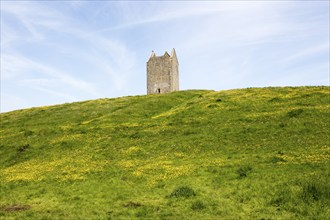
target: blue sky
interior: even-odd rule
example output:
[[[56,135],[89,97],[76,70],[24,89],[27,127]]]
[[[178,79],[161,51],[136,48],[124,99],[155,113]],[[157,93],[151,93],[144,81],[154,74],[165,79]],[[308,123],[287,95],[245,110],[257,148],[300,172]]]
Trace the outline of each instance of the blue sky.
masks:
[[[65,103],[99,98],[146,94],[146,63],[153,49],[159,56],[175,47],[180,65],[180,90],[199,89],[222,90],[238,88],[276,86],[329,85],[329,1],[207,1],[203,2],[189,1],[174,2],[144,1],[1,1],[1,112],[24,108]]]

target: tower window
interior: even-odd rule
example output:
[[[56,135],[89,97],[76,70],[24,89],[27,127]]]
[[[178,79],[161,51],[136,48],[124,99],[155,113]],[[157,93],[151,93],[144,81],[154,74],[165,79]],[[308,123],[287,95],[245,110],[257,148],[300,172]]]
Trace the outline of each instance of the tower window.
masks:
[[[157,93],[161,94],[160,93],[160,88],[158,88],[157,91]]]

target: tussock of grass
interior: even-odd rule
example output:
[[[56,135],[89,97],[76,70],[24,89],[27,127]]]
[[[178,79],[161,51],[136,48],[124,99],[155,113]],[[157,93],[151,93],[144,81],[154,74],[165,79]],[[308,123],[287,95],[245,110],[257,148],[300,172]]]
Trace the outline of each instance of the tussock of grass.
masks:
[[[170,193],[169,197],[180,198],[188,198],[193,196],[197,196],[196,195],[195,191],[191,188],[187,186],[181,186],[176,188],[175,188],[171,194]]]
[[[296,109],[289,111],[287,114],[287,116],[290,118],[298,117],[301,113],[302,114],[304,110],[302,109]]]
[[[306,202],[313,202],[322,200],[329,201],[330,197],[330,187],[329,182],[327,182],[323,179],[310,179],[302,184],[302,191],[301,195],[303,200]]]
[[[243,178],[248,176],[248,172],[249,174],[252,170],[252,167],[248,165],[244,165],[246,166],[243,166],[238,169],[237,169],[236,173],[237,173],[239,178]]]
[[[161,95],[124,97],[115,99],[104,99],[21,110],[0,114],[0,219],[207,219],[328,219],[330,215],[329,183],[330,179],[330,102],[330,87],[285,87],[281,88],[253,88],[215,92],[202,90],[182,91]]]
[[[194,202],[193,202],[191,206],[191,209],[195,211],[201,210],[206,208],[206,207],[202,201],[198,200]]]

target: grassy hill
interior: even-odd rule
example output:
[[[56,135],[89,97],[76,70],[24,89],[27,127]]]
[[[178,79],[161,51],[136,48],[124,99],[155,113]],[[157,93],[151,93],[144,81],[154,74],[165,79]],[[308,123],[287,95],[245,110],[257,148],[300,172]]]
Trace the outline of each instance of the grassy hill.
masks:
[[[215,92],[199,90],[174,92],[166,95],[152,95],[105,99],[15,111],[1,114],[0,145],[0,219],[121,219],[125,218],[194,219],[251,218],[256,219],[303,218],[330,219],[330,87],[286,87],[282,88],[253,88]]]

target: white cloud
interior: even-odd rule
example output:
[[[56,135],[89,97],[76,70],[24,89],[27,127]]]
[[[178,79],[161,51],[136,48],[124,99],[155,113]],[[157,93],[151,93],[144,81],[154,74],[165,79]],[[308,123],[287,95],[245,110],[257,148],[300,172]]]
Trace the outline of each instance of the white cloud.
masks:
[[[140,93],[145,90],[145,64],[151,50],[156,50],[157,54],[162,54],[166,50],[176,47],[180,64],[181,84],[185,88],[222,89],[258,85],[268,85],[278,79],[285,78],[291,81],[298,77],[296,66],[303,65],[302,60],[309,64],[308,71],[304,71],[304,79],[310,81],[312,77],[307,77],[310,72],[320,71],[317,77],[321,82],[329,71],[329,67],[315,68],[324,61],[329,44],[324,43],[329,35],[329,13],[321,7],[329,3],[300,2],[252,1],[160,2],[131,1],[57,2],[6,1],[1,3],[2,24],[1,35],[1,80],[7,90],[1,90],[8,96],[21,97],[17,94],[36,90],[58,98],[55,102],[77,99],[82,99]],[[308,58],[317,58],[320,54],[323,59],[316,62]],[[42,102],[30,101],[32,106]],[[278,83],[286,83],[279,79]],[[12,91],[18,91],[16,96]]]
[[[18,80],[17,76],[23,76],[26,80],[20,83],[28,82],[34,86],[37,82],[31,72],[41,74],[49,80],[56,79],[58,84],[70,86],[80,91],[90,94],[94,97],[102,95],[97,90],[95,84],[82,80],[87,74],[87,72],[68,72],[60,67],[52,67],[47,60],[42,57],[33,60],[28,58],[30,54],[25,53],[14,47],[23,42],[28,45],[35,44],[37,48],[41,48],[45,45],[53,47],[53,51],[47,51],[47,53],[54,54],[62,53],[66,51],[74,56],[75,60],[81,60],[81,70],[85,64],[95,69],[92,73],[95,77],[94,83],[97,83],[97,77],[104,79],[103,75],[110,77],[109,82],[109,87],[118,90],[123,90],[126,86],[127,80],[132,73],[135,62],[135,55],[121,42],[110,37],[105,37],[101,35],[97,35],[80,28],[82,24],[78,21],[60,11],[50,7],[45,4],[40,4],[32,2],[7,2],[0,11],[11,14],[31,34],[27,36],[11,26],[6,25],[6,35],[0,34],[4,37],[5,43],[5,50],[1,50],[1,60],[3,64],[1,68],[3,80]],[[75,45],[60,41],[50,42],[48,39],[50,29],[57,33],[75,40],[81,44]],[[79,7],[84,6],[80,4],[69,5],[78,10]],[[58,55],[58,60],[65,59]],[[72,66],[68,69],[79,69]],[[86,29],[90,28],[87,24]]]
[[[93,48],[93,54],[89,54],[88,59],[96,66],[103,72],[111,77],[114,83],[115,87],[119,90],[123,89],[126,84],[127,78],[133,69],[136,64],[136,59],[135,54],[131,51],[124,45],[120,42],[108,39],[102,36],[98,36],[93,34],[91,35],[85,36],[85,39],[90,41]]]
[[[28,108],[26,107],[31,107],[31,105],[29,102],[29,100],[27,100],[16,95],[6,94],[1,93],[0,106],[0,112],[5,112],[17,109]]]
[[[25,57],[19,56],[20,55],[3,54],[1,58],[2,58],[4,62],[2,62],[1,68],[2,76],[4,80],[9,80],[13,78],[17,79],[18,78],[29,79],[30,76],[27,73],[33,72],[41,75],[50,77],[59,80],[62,84],[66,84],[79,90],[85,92],[89,94],[96,95],[98,94],[94,85],[91,84],[80,79],[75,78],[68,74],[62,71],[55,68],[49,67],[31,60]]]
[[[47,88],[39,86],[33,85],[31,87],[36,90],[47,93],[54,96],[62,98],[64,98],[65,103],[66,102],[70,102],[77,101],[77,98],[69,94],[55,90],[48,89],[49,87]]]
[[[181,19],[189,17],[193,17],[204,16],[212,14],[231,13],[236,13],[240,14],[248,12],[248,13],[252,13],[256,11],[261,11],[271,6],[268,2],[256,2],[253,4],[246,2],[238,1],[240,2],[180,2],[170,3],[166,2],[154,4],[149,2],[145,3],[148,4],[141,6],[141,3],[135,2],[122,2],[118,5],[111,5],[114,6],[119,6],[122,11],[122,23],[115,26],[109,27],[97,31],[100,32],[109,31],[134,27],[136,26],[169,21]]]
[[[312,46],[307,48],[301,49],[293,54],[284,58],[282,61],[283,62],[291,62],[295,60],[301,59],[322,53],[330,53],[330,46],[328,41],[327,43],[326,43],[315,45]]]
[[[50,29],[59,30],[62,26],[62,25],[67,19],[64,14],[54,10],[44,7],[39,4],[35,4],[35,2],[14,2],[6,1],[2,3],[1,12],[4,13],[8,13],[15,17],[25,28],[30,34],[30,36],[25,35],[23,39],[27,37],[27,40],[36,40],[38,41],[44,39],[44,29]]]

